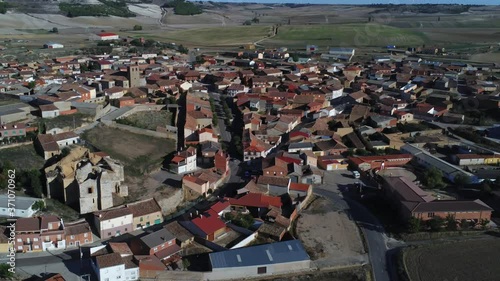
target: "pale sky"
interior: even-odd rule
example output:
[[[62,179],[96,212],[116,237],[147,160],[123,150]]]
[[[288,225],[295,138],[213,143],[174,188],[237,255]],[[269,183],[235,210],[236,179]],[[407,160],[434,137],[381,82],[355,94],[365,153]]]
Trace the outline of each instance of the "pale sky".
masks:
[[[255,3],[289,3],[302,4],[306,3],[311,4],[428,4],[464,4],[487,5],[500,5],[500,0],[304,0],[240,0],[211,0],[217,2]]]

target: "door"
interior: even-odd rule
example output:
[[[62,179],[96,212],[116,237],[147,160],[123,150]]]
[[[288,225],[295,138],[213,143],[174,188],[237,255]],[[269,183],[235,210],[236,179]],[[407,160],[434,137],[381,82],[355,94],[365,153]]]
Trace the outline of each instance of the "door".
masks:
[[[80,241],[76,241],[75,244],[78,248],[80,245]]]

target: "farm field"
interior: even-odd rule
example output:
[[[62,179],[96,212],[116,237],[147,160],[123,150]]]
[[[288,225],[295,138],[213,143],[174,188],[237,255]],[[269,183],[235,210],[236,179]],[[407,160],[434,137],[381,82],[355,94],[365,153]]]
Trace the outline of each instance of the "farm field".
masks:
[[[145,33],[128,33],[131,35],[137,37],[142,37],[160,40],[170,42],[174,42],[177,44],[183,44],[191,46],[230,46],[248,44],[268,36],[271,32],[272,28],[271,26],[264,26],[222,26],[206,28],[202,28],[174,31],[168,31]]]
[[[378,24],[351,24],[329,25],[300,25],[284,26],[280,27],[277,36],[271,39],[264,41],[265,46],[271,44],[278,45],[298,45],[315,44],[321,46],[350,46],[354,47],[369,46],[384,46],[388,44],[399,45],[417,45],[424,44],[427,40],[426,36],[421,32]]]
[[[83,139],[89,141],[92,145],[109,154],[113,158],[122,161],[125,167],[125,174],[129,176],[138,176],[143,175],[154,169],[159,167],[166,155],[175,150],[175,146],[174,141],[170,140],[137,134],[122,130],[103,126],[98,126],[82,134]]]
[[[442,244],[423,247],[408,250],[405,254],[404,261],[411,281],[441,281],[445,280],[462,281],[488,281],[497,280],[500,275],[500,268],[498,265],[498,254],[500,251],[500,239],[490,240],[468,241],[446,244]]]

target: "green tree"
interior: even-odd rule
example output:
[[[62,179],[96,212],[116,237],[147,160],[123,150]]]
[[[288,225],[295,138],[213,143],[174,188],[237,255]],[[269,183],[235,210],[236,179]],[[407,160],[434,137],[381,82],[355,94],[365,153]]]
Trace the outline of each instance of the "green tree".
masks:
[[[297,53],[293,53],[291,56],[294,62],[298,62],[299,60],[299,55]],[[331,123],[336,124],[332,121],[331,120],[328,124],[330,127],[330,122],[333,122]]]
[[[189,51],[189,49],[185,47],[181,44],[181,45],[178,46],[178,51],[183,54],[187,54]]]
[[[488,219],[481,219],[480,224],[482,229],[485,229],[490,222]]]
[[[460,221],[460,225],[461,229],[466,230],[470,228],[471,226],[469,222],[465,219],[463,219]]]
[[[455,216],[451,215],[447,215],[446,220],[446,229],[449,231],[456,231],[457,229],[457,223],[455,219]]]
[[[15,170],[15,168],[13,164],[9,161],[5,161],[5,162],[0,163],[0,189],[4,189],[8,187],[9,174],[9,170]]]
[[[14,277],[14,273],[9,270],[11,268],[10,265],[6,264],[7,263],[4,263],[0,264],[0,278],[2,278],[2,280],[9,280],[13,278]]]
[[[144,28],[140,25],[134,25],[133,30],[135,31],[139,31],[143,29]]]
[[[470,178],[467,176],[463,174],[459,174],[454,177],[453,182],[459,187],[463,187],[469,184],[470,184]]]
[[[53,33],[59,33],[58,28],[57,27],[53,27],[51,31]]]
[[[412,217],[408,220],[407,225],[407,231],[410,233],[416,233],[420,231],[422,226],[421,221],[420,219],[413,217]]]
[[[65,157],[66,156],[70,153],[71,149],[68,147],[64,147],[61,151],[61,157]]]
[[[40,201],[37,201],[33,204],[32,209],[36,211],[37,210],[45,210],[46,207],[44,201],[42,200],[38,200]]]
[[[443,218],[439,217],[435,217],[427,221],[427,225],[431,231],[436,232],[441,231],[445,221]]]
[[[28,83],[28,88],[31,89],[35,88],[36,86],[36,82],[34,81],[32,81]]]
[[[446,186],[444,182],[443,181],[443,176],[441,171],[434,167],[430,167],[432,168],[428,168],[424,173],[424,176],[422,180],[423,184],[428,188],[435,189],[435,188],[440,189],[445,187]]]

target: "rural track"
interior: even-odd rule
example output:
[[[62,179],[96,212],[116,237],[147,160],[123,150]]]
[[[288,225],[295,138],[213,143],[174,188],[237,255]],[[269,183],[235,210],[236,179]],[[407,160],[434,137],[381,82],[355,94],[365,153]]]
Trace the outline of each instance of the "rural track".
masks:
[[[277,25],[273,25],[273,34],[271,36],[263,38],[257,41],[253,42],[254,45],[260,45],[258,44],[264,41],[275,37],[276,35],[277,37],[279,26]]]
[[[50,20],[35,16],[31,14],[27,13],[24,14],[35,19],[42,20],[55,25],[66,27],[72,27],[72,26],[59,23],[54,22]]]

